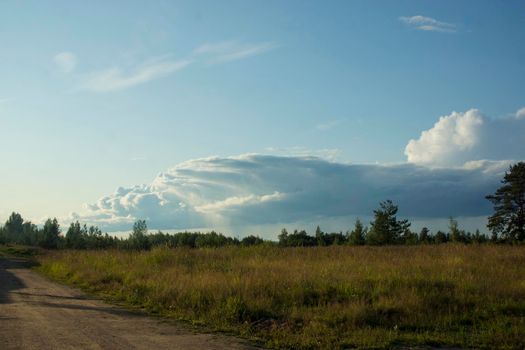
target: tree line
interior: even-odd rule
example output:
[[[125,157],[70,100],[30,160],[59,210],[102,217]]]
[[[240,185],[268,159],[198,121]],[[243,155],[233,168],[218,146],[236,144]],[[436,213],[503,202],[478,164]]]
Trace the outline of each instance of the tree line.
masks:
[[[244,246],[264,243],[264,239],[251,235],[240,239],[227,236],[213,231],[205,233],[197,232],[181,232],[172,234],[159,231],[152,233],[148,233],[147,225],[145,220],[137,220],[134,224],[129,237],[118,237],[104,233],[96,226],[83,225],[77,221],[72,223],[64,233],[61,229],[57,219],[48,219],[41,228],[29,221],[25,221],[19,213],[13,212],[7,220],[4,226],[0,226],[0,244],[15,244],[37,246],[48,249],[124,249],[145,250],[157,246],[199,248],[204,247],[218,247],[230,245],[240,245]]]
[[[452,242],[468,244],[475,243],[503,243],[509,241],[498,235],[493,235],[489,237],[478,230],[473,233],[460,229],[457,221],[450,217],[448,228],[448,232],[438,231],[433,235],[427,227],[422,228],[420,232],[415,232],[410,229],[411,224],[407,219],[399,220],[396,216],[398,208],[392,201],[388,200],[380,203],[380,207],[374,211],[374,219],[367,228],[358,218],[353,229],[346,232],[326,233],[318,226],[314,235],[309,235],[305,230],[290,233],[284,228],[278,238],[278,244],[282,246],[294,247],[301,246],[355,245],[388,245],[403,244],[407,245],[424,244],[438,244]]]
[[[493,194],[485,197],[494,204],[494,214],[489,217],[487,226],[491,232],[490,237],[477,230],[473,233],[461,230],[456,220],[450,218],[447,232],[439,231],[432,233],[425,227],[418,232],[410,230],[411,223],[406,219],[397,219],[398,206],[389,200],[380,203],[378,208],[374,211],[374,219],[367,228],[358,218],[355,223],[354,228],[344,233],[340,232],[324,233],[318,225],[314,236],[303,230],[290,233],[284,228],[279,235],[277,242],[264,240],[257,236],[251,235],[241,239],[231,237],[212,231],[207,233],[195,232],[164,233],[160,231],[149,234],[145,220],[138,220],[134,223],[131,234],[125,238],[120,238],[104,233],[96,226],[81,225],[78,221],[71,223],[64,235],[57,219],[48,219],[41,228],[29,221],[25,221],[19,213],[13,212],[3,226],[0,226],[0,244],[10,243],[37,246],[48,249],[68,248],[73,249],[149,249],[155,246],[182,247],[199,248],[199,247],[246,246],[264,244],[276,244],[287,247],[302,246],[356,245],[429,244],[437,244],[450,242],[465,243],[525,243],[525,162],[520,162],[509,167],[502,181],[502,186]]]
[[[128,237],[116,237],[103,232],[96,226],[81,225],[78,221],[71,223],[65,233],[63,233],[57,219],[48,219],[41,228],[29,221],[25,221],[19,213],[12,213],[4,225],[0,229],[0,244],[8,243],[37,246],[47,249],[123,249],[146,250],[156,246],[200,248],[204,247],[247,246],[264,244],[292,247],[347,245],[439,244],[448,242],[469,243],[509,243],[514,242],[505,237],[494,233],[490,238],[478,231],[471,233],[460,229],[457,221],[451,218],[447,232],[437,231],[434,235],[426,226],[416,233],[410,229],[411,223],[397,218],[398,208],[392,201],[388,200],[380,203],[379,208],[374,211],[374,219],[368,228],[357,218],[353,229],[345,232],[323,232],[318,225],[314,235],[310,235],[304,230],[289,232],[283,228],[276,241],[265,240],[255,235],[250,235],[243,238],[230,237],[214,231],[205,233],[193,232],[166,233],[161,231],[149,233],[145,220],[137,220],[134,224],[131,232]]]

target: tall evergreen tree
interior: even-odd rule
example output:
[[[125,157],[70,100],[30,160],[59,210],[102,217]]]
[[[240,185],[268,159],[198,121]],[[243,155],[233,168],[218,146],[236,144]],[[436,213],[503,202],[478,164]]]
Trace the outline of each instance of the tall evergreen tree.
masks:
[[[360,219],[356,219],[355,225],[353,230],[349,233],[348,240],[349,244],[354,245],[362,245],[366,243],[366,236],[367,230],[363,225]]]
[[[492,231],[494,235],[501,235],[506,241],[525,241],[525,162],[520,162],[510,166],[509,171],[505,173],[502,183],[503,185],[492,195],[485,196],[487,199],[493,203],[495,212],[489,218],[487,227]]]
[[[374,211],[374,216],[375,220],[371,223],[371,227],[367,237],[368,243],[377,245],[386,244],[394,244],[399,242],[401,234],[405,232],[411,225],[407,220],[398,220],[396,216],[398,210],[398,206],[394,205],[391,199],[380,203],[380,208]]]

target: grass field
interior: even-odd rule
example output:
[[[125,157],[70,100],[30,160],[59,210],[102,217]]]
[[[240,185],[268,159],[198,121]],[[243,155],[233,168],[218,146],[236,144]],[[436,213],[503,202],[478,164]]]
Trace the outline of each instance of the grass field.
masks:
[[[52,278],[78,286],[113,301],[144,308],[149,312],[184,320],[216,330],[231,332],[256,340],[269,347],[302,349],[367,348],[387,348],[399,345],[444,345],[492,349],[523,349],[525,345],[525,246],[457,245],[447,244],[435,246],[279,248],[269,246],[208,249],[157,249],[147,252],[107,251],[59,251],[39,256],[41,271]]]

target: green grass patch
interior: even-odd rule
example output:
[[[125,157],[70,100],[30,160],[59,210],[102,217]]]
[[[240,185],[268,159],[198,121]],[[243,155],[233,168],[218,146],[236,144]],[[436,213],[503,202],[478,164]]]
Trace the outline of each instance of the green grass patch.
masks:
[[[37,257],[41,265],[38,269],[50,277],[78,286],[112,301],[144,309],[150,312],[254,339],[271,348],[318,349],[359,348],[377,349],[401,346],[451,346],[486,349],[524,349],[525,342],[525,246],[459,245],[433,246],[355,247],[340,246],[307,248],[251,247],[228,247],[213,249],[173,249],[159,248],[146,252],[112,251],[58,251]]]

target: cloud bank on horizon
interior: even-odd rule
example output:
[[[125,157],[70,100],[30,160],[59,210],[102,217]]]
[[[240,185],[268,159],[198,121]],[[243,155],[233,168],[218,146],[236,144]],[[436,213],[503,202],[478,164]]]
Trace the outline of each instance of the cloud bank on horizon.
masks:
[[[430,129],[423,132],[418,140],[410,140],[406,147],[407,163],[387,165],[338,163],[317,157],[301,156],[275,156],[252,154],[229,157],[211,157],[184,162],[158,175],[151,184],[118,189],[113,193],[88,206],[86,212],[72,215],[71,219],[86,221],[112,231],[127,230],[135,219],[146,219],[151,227],[161,229],[187,229],[203,227],[220,227],[298,222],[306,219],[369,215],[381,200],[391,199],[399,204],[402,215],[414,218],[478,217],[488,215],[492,207],[483,197],[496,189],[503,174],[511,161],[525,158],[525,141],[522,136],[525,129],[525,119],[519,110],[513,118],[489,119],[473,109],[463,113],[454,113],[443,117]]]

